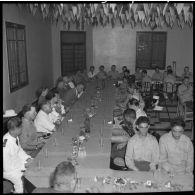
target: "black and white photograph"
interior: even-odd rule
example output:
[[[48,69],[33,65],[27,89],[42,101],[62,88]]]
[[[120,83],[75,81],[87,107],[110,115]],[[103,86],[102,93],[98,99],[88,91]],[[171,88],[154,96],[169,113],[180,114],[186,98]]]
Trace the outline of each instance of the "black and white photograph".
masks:
[[[171,192],[187,192],[194,191],[194,144],[193,99],[193,1],[138,1],[7,1],[1,2],[2,15],[3,77],[3,194],[44,193],[148,193]]]

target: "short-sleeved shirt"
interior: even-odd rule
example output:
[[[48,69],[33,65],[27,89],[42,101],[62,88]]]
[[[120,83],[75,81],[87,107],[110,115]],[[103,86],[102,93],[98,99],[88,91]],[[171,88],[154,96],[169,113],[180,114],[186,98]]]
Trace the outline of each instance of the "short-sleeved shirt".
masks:
[[[107,75],[105,71],[102,71],[98,72],[96,76],[97,76],[98,79],[106,79]]]
[[[159,73],[155,72],[154,72],[152,76],[152,80],[155,81],[162,81],[163,79],[163,75],[160,71]]]
[[[194,152],[192,143],[190,139],[186,135],[182,134],[179,140],[175,140],[172,135],[172,131],[161,136],[159,143],[160,149],[160,162],[162,163],[166,163],[173,168],[175,172],[185,172],[186,168],[187,168],[189,172],[192,172],[193,168],[193,159]]]
[[[119,77],[120,76],[118,71],[110,71],[108,72],[108,76],[109,76],[113,79],[118,79]]]

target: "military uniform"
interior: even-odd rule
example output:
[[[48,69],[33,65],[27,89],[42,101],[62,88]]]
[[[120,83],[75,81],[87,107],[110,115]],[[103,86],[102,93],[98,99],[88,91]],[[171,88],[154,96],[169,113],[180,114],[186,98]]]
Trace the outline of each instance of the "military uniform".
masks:
[[[3,137],[3,178],[10,180],[14,185],[15,191],[17,193],[23,193],[23,185],[21,177],[22,177],[23,173],[25,170],[25,163],[28,161],[26,160],[32,157],[28,155],[27,155],[21,147],[20,143],[19,142],[19,138],[13,138],[8,131]]]

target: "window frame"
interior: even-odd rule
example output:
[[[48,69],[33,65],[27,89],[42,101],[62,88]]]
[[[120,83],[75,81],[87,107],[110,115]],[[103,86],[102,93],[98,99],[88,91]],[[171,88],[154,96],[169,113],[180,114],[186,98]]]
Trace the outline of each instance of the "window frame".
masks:
[[[9,77],[10,93],[14,92],[28,85],[29,83],[28,69],[27,60],[27,56],[26,39],[26,29],[25,25],[19,24],[14,23],[6,21],[5,23],[6,35],[7,53],[8,67]],[[10,63],[10,56],[9,58],[10,53],[8,47],[9,41],[15,41],[16,43],[16,69],[15,73],[12,73],[13,66],[14,65]],[[25,70],[22,73],[21,70],[19,59],[19,41],[22,41],[24,44],[24,51],[22,50],[24,53]],[[8,30],[9,28],[13,28],[15,31],[15,40],[11,40],[8,36]],[[22,40],[18,39],[17,35],[17,31],[21,28],[24,32],[23,37],[25,38]],[[15,76],[18,80],[18,84],[15,86],[13,86],[13,76]],[[25,81],[21,81],[21,74],[22,74],[25,73],[26,80]]]
[[[159,67],[160,70],[164,70],[166,66],[166,58],[167,42],[167,32],[165,31],[137,31],[136,34],[136,68],[151,70],[154,70],[156,66],[156,65],[154,66],[155,62],[154,64],[153,59],[154,61],[153,56],[153,49],[154,51],[153,44],[153,36],[155,36],[155,34],[164,34],[165,36],[165,43],[164,41],[165,46],[164,50],[163,63],[164,65]],[[150,65],[148,66],[142,67],[144,66],[140,65],[138,67],[138,34],[142,34],[140,33],[147,34],[145,33],[151,34],[151,40],[152,38],[151,45],[151,49],[149,58],[151,59]]]

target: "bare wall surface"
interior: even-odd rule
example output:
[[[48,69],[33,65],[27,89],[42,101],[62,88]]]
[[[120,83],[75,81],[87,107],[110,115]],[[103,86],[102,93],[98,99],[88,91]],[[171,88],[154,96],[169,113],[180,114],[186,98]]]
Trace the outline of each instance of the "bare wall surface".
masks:
[[[50,87],[52,87],[52,77],[53,79],[52,70],[52,59],[51,40],[51,36],[50,23],[43,21],[42,17],[37,13],[35,18],[25,10],[21,11],[17,8],[15,4],[3,4],[3,110],[10,109],[15,109],[17,112],[21,110],[22,106],[27,103],[31,103],[35,98],[35,92],[37,88],[43,85]],[[26,40],[27,56],[27,60],[29,79],[29,84],[23,88],[16,91],[17,92],[10,93],[9,84],[8,64],[7,57],[6,33],[5,28],[5,21],[21,24],[25,25],[26,29]]]
[[[148,28],[143,29],[139,26],[133,29],[127,24],[124,29],[118,23],[113,29],[111,26],[104,27],[104,28],[100,26],[93,28],[93,58],[95,67],[97,68],[101,65],[105,66],[106,70],[110,70],[110,66],[113,64],[116,64],[119,71],[121,71],[122,66],[125,65],[131,70],[131,73],[134,73],[135,69],[136,57],[136,31],[152,31]],[[166,62],[166,66],[170,64],[175,60],[177,63],[177,74],[181,75],[183,71],[183,67],[187,64],[190,68],[192,72],[193,68],[193,28],[186,27],[182,29],[176,27],[172,29],[168,28],[160,29],[156,29],[155,31],[167,31],[167,39]],[[147,71],[151,75],[154,71],[152,70]]]

